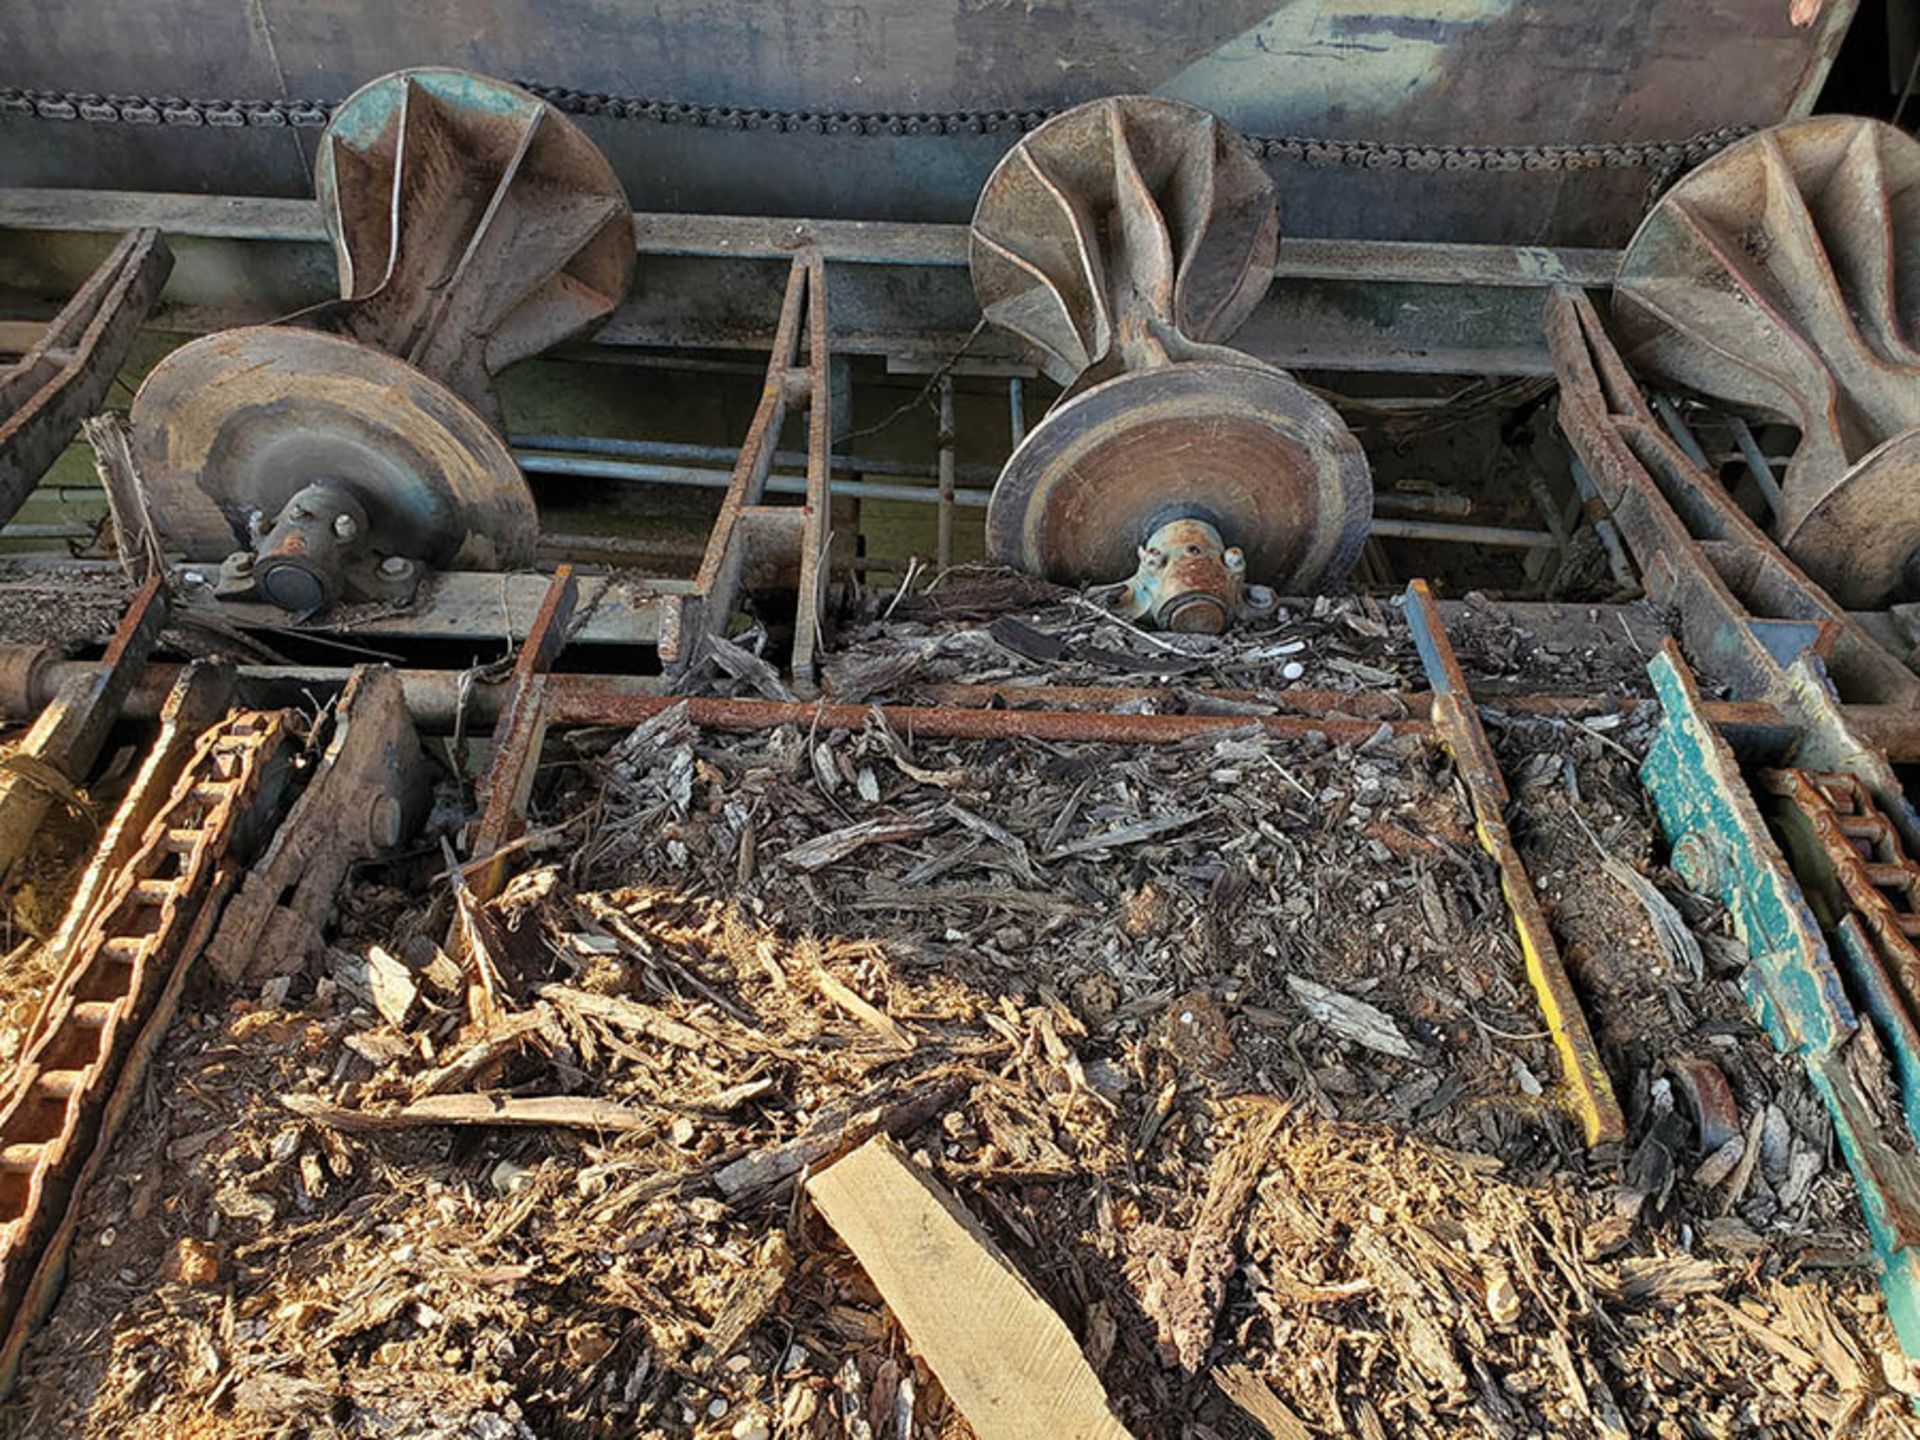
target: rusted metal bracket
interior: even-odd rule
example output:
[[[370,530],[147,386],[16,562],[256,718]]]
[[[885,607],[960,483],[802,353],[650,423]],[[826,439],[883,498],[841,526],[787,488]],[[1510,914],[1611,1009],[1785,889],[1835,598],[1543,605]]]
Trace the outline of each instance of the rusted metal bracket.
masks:
[[[361,668],[350,679],[331,715],[332,733],[310,779],[228,905],[207,952],[210,967],[229,983],[247,975],[286,974],[296,969],[321,946],[321,929],[334,907],[346,870],[354,863],[392,849],[424,814],[428,795],[422,754],[398,673],[385,666]]]
[[[1892,1323],[1908,1356],[1920,1358],[1920,1161],[1911,1136],[1882,1124],[1875,1105],[1849,1061],[1860,1021],[1807,898],[1761,817],[1732,751],[1705,716],[1700,691],[1676,644],[1670,641],[1649,667],[1663,719],[1641,774],[1672,850],[1673,864],[1690,887],[1725,904],[1751,960],[1741,982],[1748,1001],[1778,1050],[1801,1057],[1833,1120],[1836,1138],[1860,1192]],[[1901,1047],[1899,1036],[1882,1032],[1896,1055]]]
[[[1896,827],[1876,807],[1865,787],[1852,775],[1789,769],[1763,771],[1760,783],[1779,800],[1772,818],[1815,912],[1826,931],[1837,939],[1837,960],[1857,1005],[1872,1017],[1894,1065],[1909,1129],[1920,1139],[1920,868],[1906,851]]]
[[[173,266],[172,254],[158,230],[147,228],[128,233],[55,317],[31,349],[16,363],[0,373],[0,525],[12,517],[59,454],[72,440],[82,420],[99,409],[124,360],[136,332],[156,302]]]
[[[515,663],[496,720],[488,769],[475,786],[480,815],[473,828],[468,849],[475,860],[490,858],[512,839],[521,826],[550,718],[546,674],[565,646],[579,592],[570,565],[558,567]],[[468,882],[481,901],[494,897],[507,879],[503,864],[496,861],[473,872]]]
[[[25,1339],[55,1294],[85,1188],[138,1090],[141,1070],[164,1029],[188,967],[209,938],[248,842],[257,837],[289,774],[294,725],[291,713],[242,711],[209,731],[85,924],[67,966],[43,1006],[27,1048],[0,1098],[0,1323],[7,1335],[0,1356],[0,1390],[10,1383]]]
[[[1432,720],[1469,792],[1480,844],[1499,869],[1502,888],[1525,959],[1528,975],[1561,1059],[1564,1079],[1590,1148],[1619,1144],[1627,1134],[1624,1117],[1546,917],[1504,817],[1511,797],[1430,591],[1424,581],[1415,580],[1407,589],[1404,610],[1433,692]]]
[[[124,615],[97,671],[67,682],[44,709],[19,745],[0,762],[0,876],[25,853],[42,818],[54,804],[69,802],[95,762],[125,698],[137,680],[166,623],[169,609],[163,576],[155,574],[139,589]]]
[[[723,634],[741,590],[771,583],[793,586],[797,599],[790,671],[795,692],[813,694],[825,591],[832,425],[825,270],[818,248],[810,246],[797,253],[791,265],[760,402],[741,447],[732,478],[690,593],[675,598],[662,617],[659,641],[660,656],[670,673],[680,674],[699,661],[706,636]],[[788,407],[804,400],[808,406],[806,495],[798,507],[762,503]],[[799,363],[803,313],[807,345],[806,364]]]

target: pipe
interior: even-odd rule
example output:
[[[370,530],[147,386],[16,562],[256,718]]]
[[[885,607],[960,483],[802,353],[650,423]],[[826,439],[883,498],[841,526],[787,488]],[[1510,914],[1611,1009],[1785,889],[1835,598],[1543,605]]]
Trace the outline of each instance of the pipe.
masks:
[[[1606,556],[1611,575],[1617,585],[1627,589],[1639,589],[1638,580],[1627,556],[1618,529],[1583,462],[1576,455],[1571,457],[1571,473],[1577,490],[1589,514]]]
[[[1712,471],[1713,467],[1699,442],[1670,398],[1658,392],[1652,392],[1651,399],[1664,424],[1690,460],[1704,470]]]
[[[1768,507],[1771,517],[1777,522],[1783,510],[1783,498],[1780,485],[1746,421],[1738,416],[1729,416],[1729,422],[1735,442],[1747,464],[1748,468]]]
[[[540,433],[511,435],[508,442],[517,449],[536,452],[563,453],[700,465],[711,464],[731,470],[739,455],[735,447],[596,436],[572,436]],[[873,457],[839,455],[832,457],[832,472],[850,477],[873,475],[937,479],[937,467],[925,463]],[[958,465],[957,472],[964,480],[990,485],[998,476],[998,467],[976,464]],[[773,463],[803,471],[809,459],[804,451],[777,450]]]
[[[723,489],[730,485],[730,475],[722,471],[624,461],[522,454],[520,468],[528,472]],[[1554,544],[1552,535],[1545,531],[1375,517],[1371,531],[1374,537],[1525,549]],[[937,487],[834,480],[831,484],[832,494],[939,505],[942,495]],[[953,504],[962,508],[986,509],[991,491],[972,488],[955,488],[952,493]],[[770,474],[765,488],[772,493],[805,494],[805,479],[797,475]]]
[[[1554,546],[1555,540],[1551,533],[1544,530],[1471,525],[1457,525],[1441,522],[1376,517],[1372,520],[1369,533],[1375,538],[1479,545],[1500,548],[1529,549]]]
[[[936,559],[938,572],[945,572],[952,564],[952,534],[955,497],[955,447],[953,385],[951,374],[941,374],[938,390],[938,508],[936,520]]]
[[[1386,722],[1400,733],[1426,734],[1430,694],[1416,691],[1339,692],[1290,687],[1268,692],[1215,692],[1220,697],[1263,701],[1294,712],[1267,716],[1115,714],[1105,706],[1165,698],[1169,692],[1143,687],[1014,687],[983,685],[928,686],[934,706],[789,703],[690,697],[696,723],[727,729],[756,729],[786,723],[857,729],[877,707],[894,723],[931,737],[988,738],[1019,734],[1045,739],[1092,739],[1115,743],[1164,743],[1257,723],[1271,734],[1295,736],[1317,731],[1339,740],[1369,739]],[[634,724],[676,703],[662,676],[562,674],[545,677],[552,724]],[[508,684],[468,684],[468,671],[401,668],[399,673],[413,720],[425,733],[451,733],[465,688],[467,728],[492,725]],[[100,662],[57,659],[48,647],[0,645],[0,719],[13,724],[32,718],[66,682],[99,673]],[[309,704],[338,692],[353,672],[348,667],[243,665],[236,667],[236,703],[255,708]],[[1920,762],[1920,715],[1899,704],[1848,704],[1842,710],[1862,742],[1885,751],[1894,763]],[[1636,709],[1643,698],[1528,694],[1479,697],[1482,710],[1563,720]],[[1726,734],[1792,731],[1794,723],[1774,706],[1752,702],[1707,701],[1702,713]],[[127,719],[155,719],[184,667],[152,662],[137,680],[121,710]],[[1386,721],[1343,714],[1343,707],[1387,702],[1407,717]],[[1010,708],[1038,701],[1046,708]]]
[[[732,481],[729,471],[628,461],[521,453],[515,456],[526,474],[548,474],[717,489],[726,489]],[[830,492],[835,495],[926,504],[939,502],[939,491],[933,487],[835,479],[830,482]],[[789,474],[769,474],[765,489],[773,493],[804,495],[807,487],[804,476]],[[989,491],[968,488],[954,491],[954,501],[958,506],[985,509]]]

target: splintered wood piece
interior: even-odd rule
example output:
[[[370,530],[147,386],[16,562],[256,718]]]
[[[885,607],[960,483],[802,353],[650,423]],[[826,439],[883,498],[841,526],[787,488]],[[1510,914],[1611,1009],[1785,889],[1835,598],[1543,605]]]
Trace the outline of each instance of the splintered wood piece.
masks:
[[[715,1181],[729,1201],[763,1196],[810,1168],[832,1160],[877,1135],[907,1133],[941,1114],[973,1085],[973,1073],[951,1068],[931,1072],[908,1082],[883,1081],[860,1094],[823,1105],[805,1131],[791,1140],[745,1155],[721,1168]]]
[[[903,1051],[915,1049],[915,1039],[888,1015],[815,962],[810,977],[815,986],[826,999],[880,1036],[888,1045]]]
[[[1204,1363],[1225,1297],[1228,1278],[1238,1263],[1240,1237],[1254,1189],[1267,1172],[1267,1161],[1286,1113],[1277,1104],[1263,1120],[1254,1121],[1241,1139],[1217,1152],[1210,1167],[1206,1195],[1191,1226],[1184,1268],[1175,1274],[1170,1266],[1158,1267],[1144,1296],[1143,1308],[1156,1323],[1163,1361],[1196,1373]]]
[[[889,1138],[880,1135],[807,1180],[807,1193],[855,1256],[920,1354],[981,1440],[1119,1440],[1129,1434],[1112,1413],[1102,1386],[1064,1322],[1018,1271],[969,1212]]]
[[[418,994],[418,988],[408,968],[381,946],[370,946],[367,957],[368,985],[375,1008],[386,1021],[397,1029],[404,1028],[414,1009]]]
[[[1230,1401],[1272,1440],[1311,1440],[1312,1432],[1300,1418],[1272,1389],[1262,1377],[1242,1363],[1218,1366],[1211,1374],[1215,1384]]]
[[[311,1094],[282,1094],[281,1105],[304,1118],[347,1132],[367,1132],[430,1125],[471,1125],[574,1128],[623,1132],[648,1128],[655,1123],[652,1115],[614,1102],[575,1096],[512,1097],[484,1094],[435,1095],[391,1110],[364,1110],[336,1105]]]

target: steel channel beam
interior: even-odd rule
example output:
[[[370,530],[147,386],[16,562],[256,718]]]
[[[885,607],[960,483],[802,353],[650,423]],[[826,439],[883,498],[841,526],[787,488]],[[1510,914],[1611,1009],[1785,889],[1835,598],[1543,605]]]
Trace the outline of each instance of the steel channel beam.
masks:
[[[1549,299],[1545,327],[1561,387],[1559,423],[1631,549],[1654,600],[1679,609],[1684,643],[1702,670],[1753,699],[1772,699],[1784,663],[1755,628],[1775,619],[1807,625],[1844,699],[1920,706],[1920,678],[1801,572],[1733,501],[1713,473],[1696,465],[1681,444],[1656,420],[1585,296],[1563,289]]]
[[[952,739],[1034,739],[1050,741],[1119,744],[1178,744],[1195,738],[1256,728],[1272,736],[1297,739],[1317,734],[1337,743],[1362,743],[1382,734],[1426,736],[1431,729],[1420,719],[1372,720],[1293,714],[1254,717],[1123,713],[1095,710],[1005,709],[855,704],[704,697],[652,696],[568,684],[549,692],[551,725],[635,725],[684,702],[694,724],[719,730],[760,731],[791,725],[810,730],[858,730],[878,716],[902,735]]]
[[[1505,818],[1511,797],[1432,596],[1424,581],[1414,580],[1406,592],[1404,612],[1433,690],[1431,718],[1469,792],[1480,843],[1500,871],[1501,885],[1526,964],[1527,972],[1561,1060],[1564,1080],[1589,1148],[1618,1146],[1626,1138],[1626,1121],[1548,922]]]
[[[835,271],[834,350],[938,363],[958,349],[979,315],[966,272],[966,226],[637,213],[634,234],[648,277],[596,337],[597,345],[765,349],[784,270],[795,249],[813,243]],[[1604,288],[1618,268],[1616,251],[1300,238],[1282,242],[1272,289],[1238,339],[1239,347],[1280,366],[1460,374],[1548,374],[1551,370],[1537,324],[1538,295],[1553,283]],[[334,296],[334,265],[317,206],[311,201],[115,192],[16,189],[0,191],[0,291],[24,299],[72,286],[99,258],[101,236],[146,223],[166,230],[182,259],[158,323],[193,333],[267,321]],[[1011,339],[982,334],[968,351],[969,360],[1002,365],[1027,359]]]
[[[1653,415],[1583,293],[1562,289],[1549,299],[1546,327],[1561,383],[1559,424],[1608,504],[1643,573],[1650,599],[1677,609],[1682,642],[1702,671],[1731,689],[1734,698],[1774,704],[1797,724],[1789,763],[1801,767],[1857,775],[1909,845],[1920,850],[1920,820],[1884,747],[1855,726],[1843,701],[1860,701],[1891,711],[1920,712],[1920,678],[1816,585],[1736,506],[1716,477],[1698,468]]]

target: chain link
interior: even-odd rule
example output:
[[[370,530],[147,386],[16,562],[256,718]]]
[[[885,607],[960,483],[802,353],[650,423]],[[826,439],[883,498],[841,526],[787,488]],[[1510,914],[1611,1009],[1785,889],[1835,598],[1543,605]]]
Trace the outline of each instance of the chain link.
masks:
[[[1644,169],[1654,172],[1656,188],[1754,130],[1752,126],[1727,126],[1671,142],[1501,146],[1392,144],[1377,141],[1255,135],[1246,137],[1253,152],[1264,161],[1312,166],[1419,171],[1562,171],[1600,169]],[[1045,109],[917,113],[778,110],[671,102],[520,82],[525,89],[570,115],[742,131],[851,136],[1024,135],[1059,112]],[[87,94],[0,87],[0,112],[54,121],[225,128],[317,128],[326,125],[334,105],[328,101],[249,99],[221,100]]]

